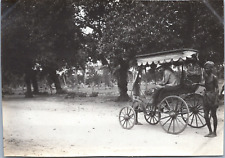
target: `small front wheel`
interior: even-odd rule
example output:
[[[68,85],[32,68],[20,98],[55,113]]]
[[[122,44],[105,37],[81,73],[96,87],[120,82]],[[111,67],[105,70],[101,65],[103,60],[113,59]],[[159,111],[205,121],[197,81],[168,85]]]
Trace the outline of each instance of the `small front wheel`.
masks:
[[[187,126],[189,118],[189,110],[186,102],[181,98],[177,96],[169,96],[165,98],[164,98],[159,105],[159,109],[161,113],[160,123],[162,127],[167,133],[174,134],[178,134],[184,131],[184,130]]]
[[[130,129],[134,126],[136,119],[136,115],[134,110],[131,106],[127,106],[125,107],[124,107],[120,110],[119,115],[119,121],[121,126],[125,129]]]
[[[157,108],[157,107],[151,104],[148,104],[146,107],[146,114],[144,116],[145,120],[150,124],[152,125],[156,125],[159,121],[159,119],[161,116],[160,117],[160,113]]]

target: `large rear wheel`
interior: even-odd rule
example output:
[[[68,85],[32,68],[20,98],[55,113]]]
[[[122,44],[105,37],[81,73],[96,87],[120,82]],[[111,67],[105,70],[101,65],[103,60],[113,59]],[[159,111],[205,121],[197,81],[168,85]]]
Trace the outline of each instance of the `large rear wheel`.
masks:
[[[161,101],[159,105],[159,109],[161,113],[161,118],[159,118],[160,122],[160,124],[164,130],[168,133],[173,134],[178,134],[184,131],[187,126],[189,117],[189,110],[187,105],[185,101],[181,98],[177,96],[168,96]]]

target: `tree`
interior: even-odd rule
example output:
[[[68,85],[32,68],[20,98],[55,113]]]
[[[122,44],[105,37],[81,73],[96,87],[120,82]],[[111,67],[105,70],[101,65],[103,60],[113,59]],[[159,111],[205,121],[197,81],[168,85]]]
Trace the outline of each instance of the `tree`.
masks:
[[[179,17],[176,12],[175,8],[178,6],[177,3],[161,2],[152,2],[151,4],[137,1],[123,1],[120,5],[116,10],[111,12],[106,18],[106,26],[104,30],[103,36],[99,44],[99,52],[105,56],[113,63],[115,63],[115,65],[119,65],[117,74],[118,86],[120,90],[120,95],[119,100],[126,100],[129,98],[127,94],[127,74],[130,67],[130,61],[135,60],[135,56],[138,54],[145,54],[151,52],[166,50],[180,47],[184,47],[185,43],[182,39],[182,31],[181,29],[186,20],[182,18],[177,19]],[[176,17],[177,21],[171,21]]]
[[[105,15],[109,14],[118,3],[119,2],[117,2],[113,0],[91,0],[85,1],[87,0],[81,0],[77,1],[75,0],[73,4],[74,8],[74,14],[75,14],[74,18],[74,22],[76,26],[80,28],[83,32],[84,38],[82,44],[83,42],[83,50],[85,53],[89,62],[90,61],[96,62],[97,60],[101,60],[103,64],[104,65],[109,64],[108,63],[105,57],[98,53],[97,49],[98,43],[98,42],[102,37],[102,33],[105,26]],[[89,30],[88,32],[86,31]]]
[[[60,93],[62,90],[56,71],[58,69],[66,64],[76,66],[79,64],[77,56],[78,51],[80,48],[80,38],[82,38],[79,28],[75,27],[73,19],[73,10],[72,1],[69,0],[65,1],[56,0],[56,1],[47,0],[41,1],[36,0],[32,1],[20,0],[22,1],[16,1],[17,5],[10,14],[7,15],[3,21],[4,24],[2,28],[3,50],[2,52],[3,56],[3,70],[5,71],[16,72],[21,75],[25,73],[25,79],[29,96],[31,96],[31,83],[35,78],[35,74],[33,70],[34,65],[38,63],[42,66],[45,73],[48,73],[55,84],[57,92]]]
[[[193,33],[194,31],[193,39],[194,39],[193,43],[195,43],[195,48],[200,51],[200,57],[202,64],[207,60],[211,60],[215,62],[217,64],[222,64],[224,61],[224,52],[223,54],[224,46],[224,26],[214,15],[207,7],[203,2],[199,2],[194,6],[193,6],[195,10],[194,21],[194,26]],[[219,1],[210,1],[210,5],[216,10],[213,11],[217,12],[220,17],[223,17],[223,1],[217,0]]]
[[[2,31],[3,45],[3,59],[8,62],[3,62],[3,71],[16,72],[21,75],[24,73],[28,75],[27,84],[28,86],[32,80],[35,83],[33,68],[36,63],[41,64],[46,72],[50,74],[55,83],[58,93],[62,90],[56,74],[56,70],[66,65],[70,67],[81,67],[84,71],[87,60],[94,62],[98,60],[102,61],[103,65],[107,64],[116,71],[120,95],[119,99],[128,99],[127,90],[127,73],[136,55],[166,50],[182,48],[193,48],[199,50],[201,61],[211,59],[215,62],[219,63],[223,63],[223,26],[205,4],[201,1],[134,1],[126,0],[122,1],[114,0],[88,0],[90,1],[83,0],[75,1],[70,0],[64,1],[59,0],[53,1],[49,0],[37,1],[39,0],[30,1],[22,0],[18,1],[10,0],[5,0],[5,2],[13,2],[13,12],[10,14],[4,14]],[[219,16],[223,16],[223,1],[210,1],[211,8],[216,8],[216,12]],[[89,29],[89,33],[84,33]]]
[[[130,61],[134,60],[137,54],[143,54],[153,52],[182,48],[192,48],[200,50],[200,55],[202,58],[205,54],[202,53],[203,47],[207,50],[213,49],[214,50],[219,49],[221,52],[223,45],[223,35],[221,26],[212,19],[213,15],[208,11],[206,7],[202,2],[190,1],[181,2],[169,1],[153,1],[149,2],[143,1],[116,1],[113,0],[104,2],[105,7],[102,7],[103,2],[99,1],[95,2],[91,1],[86,2],[82,0],[82,4],[77,4],[75,12],[76,12],[78,18],[75,20],[78,26],[84,28],[89,27],[96,31],[92,32],[93,37],[95,37],[99,40],[97,49],[98,57],[105,57],[112,67],[116,67],[117,73],[118,84],[120,91],[120,95],[119,99],[125,98],[125,101],[128,97],[127,92],[127,73],[130,66]],[[209,35],[214,39],[218,39],[220,42],[212,44],[214,40],[209,40],[208,35]],[[221,3],[212,3],[216,6],[222,8]],[[212,25],[206,25],[206,23],[215,23]],[[219,54],[217,52],[213,54]],[[209,47],[210,44],[212,48]]]
[[[27,24],[29,19],[25,18],[24,19],[24,14],[22,13],[20,9],[20,5],[18,1],[5,1],[6,5],[3,1],[2,3],[5,4],[1,7],[5,7],[6,8],[2,10],[6,10],[2,20],[3,25],[2,26],[2,60],[3,76],[7,75],[9,72],[13,74],[15,74],[21,76],[25,73],[25,81],[27,85],[27,96],[31,97],[31,84],[33,77],[35,73],[33,72],[32,68],[34,64],[34,60],[32,58],[32,52],[34,48],[30,47],[31,41],[29,37],[31,35],[29,34],[30,28]],[[37,91],[37,88],[35,84],[34,89],[34,91]],[[6,81],[3,81],[3,85],[4,83]],[[24,23],[21,22],[23,21]]]

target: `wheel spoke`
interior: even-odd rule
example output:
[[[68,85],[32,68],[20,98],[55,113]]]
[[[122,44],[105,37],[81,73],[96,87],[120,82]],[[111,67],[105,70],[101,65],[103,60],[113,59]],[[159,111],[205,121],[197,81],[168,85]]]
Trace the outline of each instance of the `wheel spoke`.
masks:
[[[135,115],[133,114],[129,115],[128,114],[129,118],[131,118]]]
[[[132,126],[132,121],[130,120],[127,122],[129,123],[129,127]]]
[[[196,115],[195,114],[196,121],[196,125],[198,128],[198,119]]]
[[[204,118],[204,116],[200,113],[198,113],[198,114]]]
[[[202,105],[201,104],[197,104],[196,107],[199,109]]]
[[[188,117],[190,117],[195,114],[191,113],[192,114]]]
[[[180,118],[182,118],[186,123],[187,117],[186,115],[186,118],[183,114],[183,116],[179,116],[178,114],[177,119]]]
[[[125,115],[127,114],[123,112],[125,111],[121,111],[122,116],[123,115]]]
[[[130,126],[131,122],[131,120],[127,120],[127,125]]]
[[[177,125],[177,126],[179,129],[180,131],[181,129],[179,125],[178,119],[176,119]]]
[[[163,126],[171,119],[173,119],[171,117],[165,122],[164,123],[162,126]]]
[[[129,117],[129,121],[130,120],[132,119],[133,121],[134,117]],[[134,115],[133,114],[133,116],[134,116]]]
[[[127,120],[126,123],[126,128],[130,127],[129,126],[129,120]]]
[[[199,111],[198,114],[204,114],[204,111]]]
[[[151,117],[149,121],[150,123],[153,118]],[[153,121],[154,123],[154,120]]]
[[[169,98],[172,100],[170,102],[171,104],[170,108],[173,110],[175,110],[175,106],[174,103],[175,105],[174,100],[173,98]]]
[[[198,109],[199,110],[204,110],[203,106],[201,104]]]
[[[119,120],[124,121],[126,119],[122,116],[120,116],[120,119],[122,117],[122,119]]]
[[[161,119],[161,120],[167,118],[171,116],[166,116],[162,118]]]
[[[158,120],[154,117],[156,116],[153,117],[153,122],[156,123],[157,121]]]
[[[203,126],[204,124],[201,119],[199,115],[197,115],[197,116],[202,124]]]
[[[185,125],[178,117],[177,119],[181,124],[185,126]]]
[[[200,107],[204,105],[203,104],[199,99],[196,105],[196,107]]]
[[[126,128],[127,128],[128,122],[128,120],[125,121]]]
[[[128,114],[128,112],[129,108],[126,108],[126,114]]]
[[[122,118],[120,117],[124,118],[124,115],[118,117]]]
[[[170,131],[170,128],[173,121],[173,120],[172,118],[168,128],[168,131]]]
[[[130,109],[129,108],[128,116],[130,116],[130,114],[132,110]]]
[[[151,123],[155,123],[155,120],[153,116],[151,119]]]
[[[173,134],[175,131],[175,120],[173,118]]]
[[[190,124],[194,123],[193,122],[194,116],[193,112],[190,116],[190,118],[193,114],[192,120],[191,118],[191,123]]]
[[[155,116],[154,115],[154,119],[156,120],[157,123],[157,118],[159,117]]]
[[[167,107],[165,105],[165,109],[166,107],[168,111],[169,110],[170,112],[171,108],[169,105],[168,101],[166,100],[165,100]]]
[[[125,119],[119,121],[121,122],[121,123],[125,121]]]
[[[124,127],[124,126],[126,122],[126,121],[125,119],[122,126]]]

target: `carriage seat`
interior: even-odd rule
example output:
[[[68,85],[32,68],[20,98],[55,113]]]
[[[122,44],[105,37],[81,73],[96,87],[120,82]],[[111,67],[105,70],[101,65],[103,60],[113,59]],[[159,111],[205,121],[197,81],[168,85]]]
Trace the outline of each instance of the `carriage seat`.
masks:
[[[200,82],[199,77],[197,76],[191,76],[194,78],[189,78],[183,79],[183,80],[179,85],[175,86],[170,86],[163,88],[159,89],[157,93],[158,93],[154,99],[156,99],[155,103],[157,104],[158,103],[165,98],[165,97],[174,95],[177,96],[184,94],[193,93],[197,90],[198,86],[196,85],[191,85],[194,83]]]

